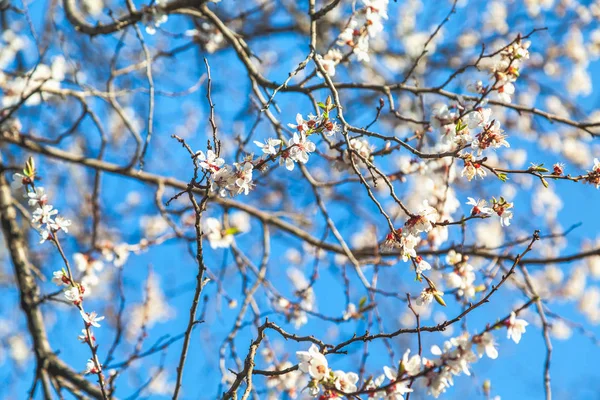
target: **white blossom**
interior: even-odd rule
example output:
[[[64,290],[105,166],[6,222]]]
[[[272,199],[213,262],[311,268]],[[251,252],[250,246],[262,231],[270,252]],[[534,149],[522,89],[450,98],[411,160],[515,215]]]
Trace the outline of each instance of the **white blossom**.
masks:
[[[299,361],[299,368],[302,372],[307,373],[312,377],[318,380],[322,379],[329,373],[329,369],[327,360],[323,354],[319,352],[318,347],[314,344],[312,344],[308,351],[297,351],[296,355]]]
[[[525,333],[528,322],[522,319],[517,319],[515,313],[511,312],[509,320],[506,322],[507,328],[507,338],[512,339],[517,345],[520,340],[523,333]]]
[[[253,142],[261,149],[263,153],[275,155],[278,151],[275,146],[279,146],[281,144],[281,140],[278,139],[268,138],[264,144],[260,142],[256,141]]]
[[[83,319],[87,326],[93,326],[99,329],[100,325],[98,322],[104,320],[105,316],[98,316],[96,312],[87,313],[80,309],[80,313]]]

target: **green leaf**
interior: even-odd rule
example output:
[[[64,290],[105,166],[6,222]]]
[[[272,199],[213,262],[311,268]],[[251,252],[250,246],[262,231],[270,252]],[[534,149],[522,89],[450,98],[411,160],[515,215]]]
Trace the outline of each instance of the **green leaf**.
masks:
[[[23,171],[25,176],[32,178],[35,176],[35,162],[33,158],[34,157],[29,157],[29,158],[26,163],[25,169]]]
[[[225,230],[225,232],[226,235],[235,235],[242,232],[241,231],[241,230],[236,227],[232,227]]]
[[[359,301],[359,302],[358,306],[359,310],[363,308],[365,305],[367,301],[367,297],[365,296],[363,296]]]
[[[434,296],[434,298],[438,304],[445,307],[446,305],[446,304],[441,295],[437,293],[435,293]]]

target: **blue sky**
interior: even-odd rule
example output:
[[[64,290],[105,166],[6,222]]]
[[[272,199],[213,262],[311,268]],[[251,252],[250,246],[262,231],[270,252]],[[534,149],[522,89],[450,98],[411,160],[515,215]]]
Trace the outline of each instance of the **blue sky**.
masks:
[[[241,63],[230,48],[209,55],[195,47],[174,59],[158,63],[157,85],[161,90],[176,91],[191,86],[204,71],[203,57],[207,57],[212,69],[213,93],[221,139],[225,148],[232,146],[236,133],[247,134],[256,118],[256,112],[248,113],[250,85]],[[543,399],[542,373],[545,351],[541,330],[531,324],[519,345],[505,338],[505,330],[496,331],[500,355],[497,360],[482,359],[473,365],[472,377],[459,376],[445,398],[483,398],[480,388],[485,379],[492,379],[492,393],[506,399]],[[140,301],[149,267],[160,277],[161,284],[175,313],[173,320],[151,327],[143,348],[147,348],[163,335],[177,336],[185,329],[197,266],[185,243],[171,241],[130,258],[123,271],[127,305]],[[193,149],[204,149],[208,136],[205,85],[199,91],[184,97],[157,96],[155,134],[146,158],[146,170],[188,181],[193,174],[187,153],[169,136],[184,122],[180,112],[188,107],[198,122],[186,139]],[[203,294],[208,299],[205,322],[195,328],[183,383],[183,399],[215,399],[220,391],[217,349],[233,325],[236,310],[230,310],[214,284],[209,284]],[[599,399],[600,388],[595,372],[599,349],[589,338],[575,331],[568,341],[553,340],[552,383],[555,399]],[[119,231],[123,241],[134,244],[140,240],[139,217],[159,213],[153,203],[154,189],[117,175],[102,174],[103,215],[111,228]],[[600,192],[589,185],[561,182],[551,183],[564,203],[557,220],[564,228],[581,223],[568,237],[568,244],[560,254],[577,253],[582,239],[598,237]],[[350,199],[346,202],[327,204],[345,239],[374,221],[381,239],[385,233],[386,223],[355,185],[340,188],[338,193]],[[292,33],[249,42],[256,54],[275,59],[265,74],[278,83],[307,55],[307,39]],[[77,311],[52,303],[47,308],[50,339],[54,349],[76,369],[83,370],[87,354],[74,339],[81,329],[72,322],[79,318]],[[319,279],[315,286],[319,313],[339,318],[346,306],[341,270],[331,255],[318,262]],[[270,189],[260,183],[278,181],[285,185],[293,210],[314,208],[314,198],[297,168],[292,174],[279,167],[270,173],[272,180],[259,180],[259,189],[239,201],[268,209],[264,196]],[[349,321],[338,326],[315,318],[297,331],[280,316],[272,315],[273,321],[300,335],[313,334],[333,345],[365,330],[365,321]],[[469,332],[481,331],[486,324],[508,314],[513,306],[524,298],[518,292],[503,286],[488,303],[467,316]],[[286,271],[290,264],[285,253],[291,247],[303,252],[300,242],[286,233],[273,232],[272,253],[267,277],[285,294],[292,294]],[[533,216],[529,207],[534,190],[517,186],[514,224],[505,232],[510,238],[539,228],[545,234],[549,230],[542,218]],[[561,42],[560,21],[555,15],[531,20],[520,11],[509,20],[511,34],[549,25],[552,29],[531,47],[542,52],[551,38]],[[217,275],[223,266],[227,267],[223,280],[228,294],[238,298],[243,285],[229,251],[206,249],[207,266]],[[32,367],[20,372],[8,358],[0,367],[0,386],[8,387],[0,396],[19,399],[32,381]],[[405,263],[401,263],[381,273],[380,289],[416,294],[421,289]],[[66,119],[56,120],[52,105],[20,110],[24,127],[49,135],[43,124],[53,121],[63,128],[69,127],[69,111],[55,114]],[[472,6],[460,9],[445,28],[444,43],[452,44],[453,33],[468,28],[479,29],[485,2],[474,1]],[[345,113],[354,126],[364,126],[373,119],[378,95],[366,105],[358,92],[344,91]],[[40,171],[55,188],[66,193],[75,192],[66,164],[41,157],[38,162]],[[123,376],[117,392],[119,398],[127,398],[148,378],[149,366],[161,362],[161,353],[157,353]],[[312,110],[309,101],[295,94],[281,93],[276,97],[281,123],[293,122],[297,112],[307,115]],[[559,157],[522,138],[518,130],[507,128],[512,147],[528,150],[527,162],[553,164]],[[406,311],[406,304],[377,297],[377,303],[384,318],[384,332],[399,328],[399,316]],[[236,243],[258,264],[262,250],[256,243],[262,233],[258,221],[252,221],[252,232],[240,236]],[[464,204],[474,191],[490,195],[502,192],[501,182],[489,181],[481,186],[462,185],[457,191],[462,213],[470,212]],[[0,317],[13,320],[21,330],[26,324],[17,311],[18,303],[15,289],[3,287],[4,301]],[[593,334],[600,335],[600,328],[589,324],[572,303],[550,302],[549,309],[584,325]],[[379,375],[390,360],[382,342],[371,343],[368,373]],[[418,16],[418,27],[423,29],[439,22],[450,9],[443,1],[443,8],[430,3]],[[330,367],[349,370],[359,365],[363,346],[350,346],[348,356],[329,356]],[[295,363],[294,351],[306,349],[307,345],[286,341],[271,331],[268,340],[282,344],[283,352]],[[126,151],[132,148],[131,140],[111,147],[105,160],[124,165]],[[163,361],[172,382],[182,341],[172,344]],[[392,340],[396,362],[407,347],[416,352],[416,337],[401,336]],[[172,16],[162,28],[165,32],[180,33],[192,26],[184,16]],[[63,200],[56,194],[55,204],[77,224],[84,224],[69,207],[85,193]],[[240,356],[244,357],[255,330],[247,326],[234,340]],[[148,43],[168,49],[184,42],[159,31]],[[359,77],[359,65],[355,61],[349,68],[339,67],[335,82],[344,82]],[[114,329],[96,330],[102,360],[113,338]],[[133,189],[141,194],[141,204],[122,214],[120,206]],[[586,115],[597,106],[597,89],[588,97],[575,99]],[[351,300],[356,303],[366,294],[350,268]],[[82,43],[113,51],[116,37],[99,37]],[[98,138],[85,132],[93,126],[88,119],[81,128],[92,154],[97,153]],[[436,333],[423,335],[424,355],[429,355],[428,348],[447,339]],[[44,3],[32,4],[34,26],[42,26]],[[524,73],[561,91],[563,86],[535,71]],[[446,69],[424,76],[424,84],[433,85],[448,74]],[[48,277],[59,263],[56,253],[45,260],[43,271]],[[23,161],[27,154],[13,146],[2,149],[3,154]],[[597,60],[588,67],[595,89],[600,83],[600,71]],[[274,135],[267,122],[258,124],[256,140]],[[137,94],[135,104],[143,121],[146,111],[146,94]],[[68,255],[82,250],[81,244],[69,238],[64,245]],[[398,3],[390,2],[389,34],[395,26]],[[316,213],[312,232],[316,236],[322,235],[323,219]],[[395,127],[386,121],[376,123],[371,129],[388,133]],[[316,262],[309,256],[299,267],[309,276]],[[106,314],[106,301],[91,299],[90,306]],[[272,311],[261,291],[256,300],[263,311]],[[308,170],[326,169],[328,165],[316,157]],[[417,184],[398,187],[401,196],[419,189]],[[103,120],[111,117],[99,100],[94,100]],[[453,303],[443,311],[451,318],[461,310]],[[223,212],[218,206],[210,205],[206,214],[217,217]],[[464,79],[447,89],[464,94]],[[145,87],[144,76],[134,76],[132,87]],[[59,20],[56,29],[72,34],[65,21]],[[444,98],[427,95],[427,108]],[[589,143],[595,157],[599,157],[597,138]],[[449,241],[460,239],[460,229],[452,228]],[[386,69],[392,81],[398,81],[402,73]],[[577,263],[559,265],[566,276]],[[556,127],[537,117],[542,128],[549,131]],[[288,22],[281,11],[274,18],[283,25]],[[115,286],[107,285],[108,296],[116,298]],[[56,290],[50,283],[41,285],[44,293]],[[33,239],[32,253],[45,250]],[[543,106],[546,93],[540,93],[536,105]],[[219,7],[240,7],[225,0]],[[401,49],[401,44],[390,39],[392,49]],[[68,54],[77,62],[77,46]],[[98,67],[99,76],[105,74],[108,67]],[[524,83],[517,83],[517,90],[527,90]],[[36,59],[32,52],[26,61],[33,63]],[[115,360],[121,360],[124,354],[120,349]],[[319,101],[329,94],[322,89]],[[258,357],[258,368],[267,367]],[[84,62],[86,72],[94,63]],[[49,54],[55,55],[59,48],[53,47]],[[375,63],[378,69],[386,68],[382,63]],[[63,149],[74,143],[66,140]],[[131,350],[130,342],[121,350]],[[568,163],[574,172],[580,168]],[[588,286],[598,285],[590,278]],[[383,168],[394,168],[383,162]]]

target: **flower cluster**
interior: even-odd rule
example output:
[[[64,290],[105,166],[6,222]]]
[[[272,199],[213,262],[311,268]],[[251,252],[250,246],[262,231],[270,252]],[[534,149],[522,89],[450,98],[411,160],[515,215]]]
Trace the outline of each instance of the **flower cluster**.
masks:
[[[358,166],[365,166],[365,160],[370,162],[372,159],[372,152],[374,151],[374,147],[370,144],[366,138],[353,138],[349,140],[351,150],[345,150],[342,157],[343,165],[347,167],[352,165],[352,161]]]
[[[389,250],[398,249],[401,257],[405,262],[411,259],[413,263],[417,278],[420,282],[424,277],[428,284],[428,288],[423,289],[416,302],[420,306],[430,304],[434,299],[442,306],[446,305],[442,297],[444,293],[438,290],[433,282],[422,273],[431,269],[431,265],[420,256],[417,255],[415,248],[421,240],[420,233],[428,233],[432,231],[438,219],[439,215],[438,211],[425,200],[419,212],[411,216],[405,223],[403,228],[399,228],[387,235],[382,248]]]
[[[264,170],[269,161],[274,161],[279,157],[279,164],[284,166],[291,172],[294,168],[296,163],[304,164],[308,162],[310,154],[316,150],[316,146],[308,137],[315,134],[323,134],[327,136],[331,136],[340,131],[340,126],[329,118],[329,112],[335,108],[329,97],[326,103],[318,103],[324,111],[321,116],[308,115],[306,120],[301,114],[297,114],[295,124],[288,124],[289,128],[296,130],[286,144],[283,139],[267,138],[265,142],[254,141],[263,154],[255,159],[253,154],[246,155],[242,162],[229,165],[211,149],[207,150],[206,154],[202,151],[196,152],[194,158],[205,172],[210,173],[209,177],[211,190],[216,191],[223,197],[228,196],[234,196],[242,193],[246,195],[254,188],[253,175],[254,170]]]
[[[163,0],[155,0],[154,5],[145,9],[142,18],[142,22],[146,27],[146,31],[149,35],[153,35],[156,33],[156,29],[161,25],[167,22],[168,18],[168,14],[164,11],[164,4]]]
[[[300,371],[296,370],[285,374],[268,376],[267,379],[266,385],[269,392],[268,400],[278,400],[281,398],[281,394],[286,394],[291,399],[296,399],[300,392],[300,388],[305,387],[307,382],[304,374]],[[262,352],[265,361],[271,364],[265,369],[268,371],[282,371],[290,369],[294,366],[290,361],[276,362],[273,352],[269,349],[264,349]]]
[[[475,284],[476,276],[474,267],[469,262],[469,257],[451,250],[446,257],[446,262],[453,267],[452,272],[446,273],[444,275],[444,279],[446,286],[450,289],[456,289],[456,296],[465,300],[468,301],[474,297],[479,288]]]
[[[357,10],[354,14],[347,26],[341,33],[338,38],[337,43],[340,46],[349,46],[359,61],[370,62],[369,49],[369,38],[373,38],[383,31],[383,20],[388,18],[387,11],[389,0],[362,0],[364,7]]]
[[[499,217],[502,226],[509,226],[512,218],[514,214],[509,210],[513,207],[513,203],[507,201],[501,196],[499,200],[492,198],[492,209],[495,214]]]
[[[295,290],[294,291],[296,295],[299,298],[297,302],[292,302],[285,298],[281,297],[274,298],[274,308],[278,311],[286,315],[287,319],[294,324],[295,328],[297,329],[306,324],[308,321],[307,311],[313,311],[316,306],[316,298],[312,286],[301,271],[295,268],[288,269],[288,276]]]
[[[49,239],[54,240],[58,231],[68,232],[68,229],[71,224],[70,220],[58,215],[58,210],[48,203],[48,197],[43,187],[35,185],[36,174],[35,165],[33,158],[29,158],[24,169],[22,174],[18,173],[13,174],[13,181],[10,186],[14,189],[24,188],[25,192],[23,196],[28,200],[28,204],[33,210],[31,221],[34,227],[40,234],[42,243]]]
[[[234,240],[234,236],[243,233],[248,232],[250,229],[249,215],[243,212],[236,212],[231,215],[228,228],[224,228],[220,220],[213,218],[207,218],[203,223],[203,231],[207,238],[212,249],[221,248],[226,248],[230,247]]]
[[[485,170],[475,156],[480,157],[486,149],[497,149],[503,147],[510,147],[505,134],[499,121],[492,118],[492,110],[481,106],[471,109],[467,102],[459,102],[450,108],[446,105],[442,105],[433,109],[431,120],[431,126],[439,130],[442,136],[442,143],[446,146],[464,148],[470,148],[474,154],[467,153],[462,156],[464,167],[460,175],[471,181],[474,177],[484,178],[487,174]]]
[[[468,181],[471,181],[473,178],[478,177],[482,179],[487,175],[487,173],[480,163],[473,159],[472,155],[469,154],[463,159],[464,163],[464,167],[461,173],[461,176],[466,177]]]
[[[524,42],[519,38],[498,53],[489,66],[494,81],[490,86],[486,86],[480,81],[467,86],[470,90],[482,95],[482,99],[476,102],[471,100],[467,101],[461,97],[457,99],[456,103],[450,106],[443,104],[432,109],[431,127],[440,131],[442,138],[441,143],[447,147],[470,148],[473,153],[461,155],[465,166],[460,174],[470,181],[475,177],[484,178],[487,174],[480,161],[474,156],[481,157],[484,151],[488,149],[497,149],[503,147],[510,147],[507,137],[498,120],[492,117],[492,112],[491,108],[486,107],[487,101],[484,97],[489,93],[495,93],[501,101],[510,103],[514,90],[513,82],[518,78],[520,64],[523,59],[529,58],[529,42]]]
[[[187,30],[185,33],[186,36],[191,37],[194,41],[199,42],[206,51],[211,54],[223,47],[225,43],[225,39],[222,33],[213,25],[207,22],[203,22],[197,25],[197,29]]]
[[[507,338],[512,339],[517,345],[520,341],[521,337],[523,333],[525,333],[528,322],[522,319],[516,318],[516,314],[512,311],[509,318],[505,323],[507,327]]]
[[[61,56],[53,57],[51,65],[44,64],[40,64],[23,76],[19,76],[8,79],[0,72],[0,88],[2,88],[4,96],[2,97],[1,104],[4,108],[14,106],[23,101],[26,106],[34,106],[39,104],[44,100],[52,96],[52,92],[60,89],[61,83],[65,78],[67,70],[67,64],[65,59]]]
[[[505,47],[492,58],[483,62],[490,73],[490,78],[494,81],[487,87],[480,81],[471,84],[467,87],[473,92],[481,94],[494,93],[498,100],[508,103],[511,103],[513,95],[515,91],[514,83],[519,77],[521,64],[523,60],[529,59],[529,48],[531,43],[528,41],[523,41],[519,36],[515,41]]]
[[[409,379],[419,374],[425,359],[418,355],[414,355],[410,357],[410,350],[407,349],[400,363],[398,370],[386,366],[382,367],[385,373],[367,382],[366,389],[376,391],[369,393],[369,399],[400,400],[404,400],[404,395],[413,391],[409,386]],[[386,388],[379,391],[375,390],[383,385],[386,377],[391,381],[386,384]]]
[[[499,328],[504,324],[507,328],[509,338],[518,343],[528,323],[521,319],[516,319],[516,315],[513,311],[504,323],[499,323],[481,333],[471,336],[466,332],[445,342],[442,348],[436,345],[432,346],[431,351],[433,357],[429,359],[420,355],[410,356],[410,350],[406,351],[396,370],[384,365],[384,373],[374,378],[368,378],[363,386],[369,393],[369,399],[402,400],[405,394],[412,392],[411,382],[417,379],[422,379],[430,394],[436,398],[454,384],[454,377],[463,374],[470,376],[470,364],[474,363],[485,354],[490,360],[498,357],[497,343],[494,336],[489,331],[493,328]],[[307,386],[309,394],[315,397],[323,390],[324,394],[319,398],[336,398],[341,396],[340,392],[349,394],[357,390],[358,377],[354,372],[334,371],[330,369],[325,355],[321,353],[316,345],[312,344],[308,351],[297,351],[296,355],[299,361],[299,369],[310,377],[310,381]],[[386,384],[385,378],[389,380]]]
[[[325,56],[318,54],[316,57],[328,76],[332,77],[335,76],[336,70],[336,66],[340,63],[343,58],[341,51],[335,48],[333,48],[326,53]],[[319,72],[317,74],[320,78],[323,75]]]
[[[596,189],[600,188],[600,160],[597,158],[594,159],[594,164],[591,171],[588,171],[587,183],[588,182],[592,184],[595,185]]]
[[[67,234],[71,221],[58,215],[58,211],[48,204],[48,197],[44,188],[35,185],[37,174],[34,159],[29,158],[22,173],[14,173],[11,185],[13,189],[25,189],[24,197],[28,199],[28,205],[34,209],[31,222],[40,234],[42,243],[48,240],[52,241],[62,252],[57,234],[60,230]],[[86,313],[82,305],[85,296],[88,292],[85,281],[76,282],[71,272],[69,265],[65,260],[66,268],[53,272],[52,282],[59,286],[65,286],[64,294],[65,298],[78,308],[84,323],[84,328],[79,338],[83,343],[87,343],[92,351],[93,356],[87,363],[85,373],[101,374],[101,366],[95,354],[95,339],[91,327],[100,328],[99,321],[105,319],[94,312]],[[102,265],[80,254],[76,258],[78,269],[82,269],[81,265],[85,263],[84,270],[102,269]]]
[[[530,46],[530,41],[523,41],[519,38],[505,48],[499,55],[499,59],[490,67],[490,72],[495,81],[493,85],[493,89],[497,94],[498,99],[507,103],[510,103],[515,90],[513,82],[515,82],[520,75],[519,71],[522,60],[529,59],[529,53],[528,49]]]
[[[316,345],[312,344],[308,351],[297,351],[296,355],[299,361],[299,370],[309,375],[311,379],[307,386],[308,392],[311,396],[316,397],[323,387],[324,394],[319,398],[334,398],[339,397],[336,391],[332,390],[334,388],[338,391],[349,393],[356,392],[359,378],[357,374],[353,372],[345,372],[341,370],[332,371],[328,366],[328,362],[324,355],[320,352]]]
[[[492,202],[490,205],[485,199],[475,199],[469,196],[467,204],[472,206],[471,213],[472,216],[486,216],[497,215],[500,219],[501,226],[509,226],[513,215],[512,211],[510,211],[514,204],[510,202],[508,202],[502,197],[498,200],[492,197]]]

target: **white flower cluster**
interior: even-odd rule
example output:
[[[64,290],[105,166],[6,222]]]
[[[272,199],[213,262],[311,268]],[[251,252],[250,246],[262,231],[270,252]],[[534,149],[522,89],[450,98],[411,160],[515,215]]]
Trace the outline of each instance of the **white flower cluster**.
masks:
[[[254,170],[265,170],[267,162],[279,159],[280,165],[284,165],[289,171],[293,170],[297,162],[304,164],[308,162],[310,154],[316,150],[316,146],[308,137],[314,134],[323,134],[329,137],[340,131],[339,125],[329,119],[329,111],[334,108],[328,98],[328,105],[318,103],[326,111],[320,116],[309,115],[306,120],[300,113],[296,115],[296,124],[288,124],[289,127],[296,130],[285,146],[285,140],[269,138],[263,143],[257,141],[253,142],[263,151],[261,157],[255,158],[253,154],[247,155],[243,161],[232,166],[225,164],[225,160],[217,155],[213,150],[209,150],[205,153],[201,151],[196,152],[195,159],[199,161],[199,166],[210,173],[211,190],[216,191],[223,197],[228,196],[234,196],[242,193],[246,195],[254,188],[253,177]]]
[[[128,340],[135,340],[143,329],[149,329],[158,323],[167,321],[175,316],[175,310],[169,304],[168,300],[161,287],[159,277],[156,273],[150,271],[145,285],[145,295],[143,301],[133,305],[127,309],[128,320],[128,324],[126,328],[126,336]]]
[[[471,210],[471,216],[479,215],[488,216],[493,215],[497,215],[500,219],[501,226],[509,226],[514,213],[510,210],[514,205],[514,203],[508,202],[502,197],[498,200],[492,198],[491,208],[486,200],[482,199],[477,200],[471,197],[468,197],[469,201],[466,204],[473,206]]]
[[[421,306],[431,304],[433,300],[442,306],[446,305],[443,299],[444,293],[437,289],[436,286],[430,279],[423,275],[423,272],[431,269],[431,265],[420,256],[417,255],[415,248],[421,240],[420,233],[430,233],[434,228],[439,216],[438,211],[425,200],[422,204],[420,211],[409,218],[404,224],[404,228],[400,228],[388,234],[383,245],[383,249],[399,249],[400,255],[404,261],[412,260],[418,280],[421,281],[423,277],[427,281],[428,287],[424,288],[417,299],[417,305]]]
[[[353,138],[349,140],[351,150],[356,152],[359,156],[356,156],[352,151],[352,153],[347,149],[343,154],[343,165],[346,167],[351,166],[353,160],[356,166],[365,165],[363,158],[371,162],[371,157],[374,147],[369,143],[367,139],[363,138]]]
[[[394,232],[389,233],[386,237],[384,248],[388,249],[392,249],[396,248],[400,250],[400,254],[405,262],[412,258],[417,258],[415,247],[420,241],[420,233],[431,231],[438,218],[438,212],[435,208],[430,206],[426,199],[422,205],[421,210],[416,214],[407,220],[403,228],[399,228]],[[420,268],[428,269],[424,265]],[[419,264],[423,261],[420,259]]]
[[[55,235],[60,231],[68,232],[68,228],[71,224],[70,220],[58,215],[58,210],[48,203],[48,197],[43,187],[39,186],[35,187],[35,167],[31,158],[28,162],[23,174],[19,173],[13,174],[13,181],[10,186],[14,189],[26,188],[23,197],[27,198],[29,206],[33,209],[32,218],[31,222],[36,230],[40,233],[41,239],[40,244],[49,239],[54,239]]]
[[[491,359],[496,359],[498,355],[495,338],[490,332],[486,331],[481,334],[477,334],[471,337],[466,333],[456,338],[452,338],[444,343],[443,349],[436,345],[432,346],[431,353],[437,358],[429,359],[415,355],[409,358],[410,351],[405,352],[400,365],[401,374],[388,367],[384,367],[384,375],[390,380],[392,385],[381,391],[371,395],[369,399],[402,399],[404,394],[413,391],[408,387],[409,379],[416,376],[423,378],[423,382],[428,389],[428,393],[437,398],[440,394],[453,385],[453,377],[463,373],[470,376],[470,364],[475,362],[485,354]],[[512,312],[510,317],[505,323],[508,330],[508,337],[518,343],[527,323],[526,321],[517,318]],[[373,389],[382,386],[384,379],[383,375],[369,382],[367,389]]]
[[[236,235],[250,231],[250,224],[249,215],[244,212],[234,212],[229,219],[229,228],[225,229],[222,224],[221,221],[215,218],[207,218],[203,224],[203,231],[207,238],[212,249],[221,248],[229,248],[233,242],[235,234]]]
[[[26,36],[22,36],[10,29],[5,29],[0,36],[0,70],[4,69],[13,62],[18,52],[25,48],[30,44]],[[2,72],[0,72],[0,84],[4,82],[6,78]]]
[[[10,77],[10,79],[0,72],[0,87],[3,91],[2,106],[7,107],[15,106],[24,100],[25,106],[34,106],[39,104],[45,99],[53,95],[46,93],[42,95],[42,91],[52,91],[60,89],[61,81],[65,80],[65,76],[67,69],[67,64],[63,56],[58,56],[53,58],[51,65],[39,64],[34,68],[26,73],[22,76]],[[4,50],[0,47],[0,54]]]
[[[294,288],[295,295],[298,296],[299,300],[293,303],[287,299],[282,297],[277,297],[274,301],[274,307],[277,311],[285,314],[287,319],[294,324],[295,328],[297,329],[305,325],[308,321],[307,311],[311,311],[315,310],[316,302],[315,294],[310,283],[299,269],[295,268],[290,268],[287,274]]]
[[[492,118],[492,108],[486,108],[486,99],[477,103],[459,98],[456,104],[450,106],[443,104],[433,109],[431,119],[431,128],[439,129],[442,136],[442,144],[447,146],[470,147],[474,153],[463,155],[464,167],[460,175],[471,181],[474,177],[484,178],[487,174],[485,170],[475,156],[481,157],[483,152],[488,149],[497,149],[501,147],[510,147],[500,123],[497,119]],[[519,39],[497,54],[489,66],[494,82],[488,88],[481,81],[468,85],[468,89],[479,94],[495,93],[499,100],[510,103],[515,90],[513,83],[519,76],[519,69],[522,59],[529,59],[529,42],[524,42]]]
[[[198,27],[198,29],[193,29],[185,31],[185,35],[200,43],[209,54],[213,53],[225,45],[225,38],[219,30],[211,24],[207,22],[202,22]]]
[[[598,158],[594,158],[594,164],[592,168],[588,173],[587,182],[594,185],[596,189],[600,188],[600,161]]]
[[[142,23],[146,26],[145,30],[149,35],[153,35],[156,33],[156,29],[161,25],[167,22],[168,18],[168,14],[164,10],[164,0],[155,0],[154,5],[145,9],[142,18]]]
[[[478,288],[475,285],[476,276],[475,269],[468,261],[468,257],[451,250],[446,257],[446,262],[453,267],[453,271],[448,273],[444,273],[444,279],[446,286],[450,289],[456,289],[456,295],[466,301],[474,298]]]
[[[312,344],[308,351],[297,351],[296,355],[299,361],[299,367],[300,371],[309,375],[311,379],[307,386],[308,392],[311,396],[316,397],[320,392],[322,386],[324,390],[323,398],[328,398],[339,397],[328,388],[333,388],[346,393],[351,393],[356,391],[359,378],[357,374],[353,372],[345,372],[341,370],[333,371],[329,368],[327,359],[319,350],[315,344]]]
[[[479,93],[483,93],[490,92],[496,95],[497,99],[510,104],[515,91],[514,83],[520,75],[520,68],[523,60],[529,59],[529,48],[531,43],[528,41],[524,41],[519,38],[505,48],[494,57],[484,61],[484,65],[489,70],[492,81],[490,87],[486,87],[480,80],[468,86],[472,92]]]
[[[83,343],[87,343],[91,349],[96,348],[96,339],[91,328],[100,328],[99,322],[104,320],[105,316],[100,316],[94,311],[87,313],[83,307],[83,302],[86,291],[84,284],[75,282],[64,270],[54,272],[52,281],[59,286],[67,286],[64,292],[66,298],[74,304],[79,310],[84,323],[85,328],[81,330],[81,334],[77,338]],[[90,358],[86,365],[85,374],[99,374],[101,371],[101,366],[97,358]]]
[[[406,351],[397,369],[385,366],[383,374],[375,378],[369,378],[365,383],[364,388],[369,391],[368,399],[391,400],[403,400],[405,394],[412,392],[411,382],[420,378],[428,389],[428,393],[437,398],[440,394],[453,385],[453,377],[462,374],[470,376],[470,364],[474,363],[485,354],[491,359],[496,359],[498,355],[497,345],[494,337],[488,330],[482,333],[471,336],[467,333],[444,342],[443,349],[436,345],[432,346],[431,352],[435,358],[428,359],[419,355],[410,356],[410,350]],[[306,388],[311,396],[316,397],[323,391],[321,398],[336,398],[340,395],[339,391],[349,394],[357,391],[358,375],[353,372],[335,371],[330,370],[326,356],[321,353],[316,345],[312,344],[308,351],[297,351],[296,355],[299,361],[299,369],[311,378]],[[528,323],[521,319],[517,319],[514,311],[507,320],[501,323],[507,327],[508,338],[512,338],[514,342],[518,343]],[[386,377],[389,381],[385,382]]]
[[[492,118],[492,112],[491,108],[478,107],[468,113],[461,118],[459,111],[468,109],[468,105],[464,103],[458,103],[450,109],[445,105],[434,108],[431,120],[432,127],[440,130],[442,137],[442,143],[452,146],[457,145],[461,147],[469,146],[475,153],[463,156],[464,167],[460,175],[465,177],[470,181],[475,177],[484,178],[487,174],[485,170],[475,158],[475,154],[480,157],[485,149],[497,149],[501,147],[510,147],[499,121]]]
[[[29,206],[34,208],[32,222],[33,226],[37,229],[41,236],[41,243],[50,240],[60,247],[57,233],[61,231],[68,232],[71,221],[57,215],[58,211],[48,204],[48,197],[44,188],[35,185],[36,173],[34,160],[30,157],[22,173],[13,174],[12,188],[17,189],[26,188],[24,197],[28,199]],[[105,319],[94,312],[86,313],[82,305],[85,295],[89,294],[89,290],[86,290],[86,285],[97,283],[97,278],[94,274],[94,270],[102,270],[102,262],[97,262],[81,254],[76,254],[75,259],[79,270],[85,270],[84,277],[81,283],[75,282],[70,270],[62,270],[53,272],[52,282],[59,286],[66,286],[64,293],[65,298],[78,308],[85,326],[79,338],[83,343],[88,343],[93,352],[96,345],[94,336],[91,327],[100,328],[99,321]],[[92,359],[88,360],[85,373],[92,373],[96,374],[101,372],[101,366],[95,355]]]
[[[216,155],[213,150],[207,150],[206,156],[202,151],[198,151],[195,156],[200,162],[200,165],[205,171],[213,173],[211,177],[212,181],[211,190],[217,190],[222,197],[229,195],[232,196],[243,193],[247,195],[254,185],[252,181],[253,177],[254,164],[251,155],[246,157],[245,160],[239,163],[233,163],[233,166],[227,165],[224,160]]]
[[[336,43],[340,46],[349,46],[359,61],[370,62],[369,49],[369,38],[373,38],[384,30],[382,20],[388,19],[387,11],[389,0],[362,0],[364,7],[357,10],[345,29],[341,32]]]
[[[287,394],[288,398],[293,399],[297,398],[300,391],[300,388],[306,386],[306,380],[301,371],[293,371],[280,375],[268,376],[267,379],[266,385],[269,392],[268,400],[280,400],[282,392],[283,393]],[[282,371],[293,367],[293,364],[289,361],[285,361],[277,365],[272,365],[266,368],[267,371]]]

